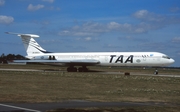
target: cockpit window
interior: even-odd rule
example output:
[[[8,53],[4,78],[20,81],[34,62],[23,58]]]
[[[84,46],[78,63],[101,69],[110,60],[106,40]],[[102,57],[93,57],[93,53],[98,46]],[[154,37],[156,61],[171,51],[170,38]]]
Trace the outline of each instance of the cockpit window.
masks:
[[[171,58],[165,55],[163,56],[162,57],[162,58],[169,59]]]

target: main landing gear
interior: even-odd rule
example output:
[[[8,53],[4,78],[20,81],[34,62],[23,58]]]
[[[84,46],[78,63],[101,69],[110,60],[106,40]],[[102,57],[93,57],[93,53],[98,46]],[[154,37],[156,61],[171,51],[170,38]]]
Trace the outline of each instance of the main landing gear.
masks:
[[[87,72],[88,71],[88,67],[87,69],[86,66],[79,67],[78,70],[76,67],[72,66],[71,66],[67,68],[67,71],[70,72]]]

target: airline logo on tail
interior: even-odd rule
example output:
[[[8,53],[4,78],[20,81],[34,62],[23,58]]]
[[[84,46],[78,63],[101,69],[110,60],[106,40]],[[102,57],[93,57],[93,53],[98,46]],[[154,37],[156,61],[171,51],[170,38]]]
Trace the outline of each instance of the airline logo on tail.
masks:
[[[28,34],[21,34],[17,33],[5,32],[8,34],[13,34],[21,37],[23,43],[26,51],[29,57],[30,56],[37,55],[37,54],[52,53],[50,52],[49,52],[42,48],[33,38],[38,38],[39,36],[40,35]]]

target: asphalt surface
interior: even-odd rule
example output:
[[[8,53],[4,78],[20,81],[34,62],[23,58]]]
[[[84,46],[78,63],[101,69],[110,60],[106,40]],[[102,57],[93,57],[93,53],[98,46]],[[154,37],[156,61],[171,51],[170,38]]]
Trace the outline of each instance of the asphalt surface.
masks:
[[[168,77],[178,77],[176,78],[180,77],[180,75],[173,74],[175,75],[161,74],[156,75],[152,74],[148,74],[136,73],[131,72],[133,73],[130,73],[130,75],[137,75],[150,76],[155,76]],[[44,72],[43,70],[31,69],[14,69],[0,68],[0,71],[35,71]],[[96,73],[103,74],[119,74],[124,75],[124,73],[122,72],[98,72]],[[45,71],[48,72],[53,72],[47,70]],[[63,71],[61,72],[66,72],[67,71]],[[59,72],[61,71],[57,71],[58,73]],[[54,72],[56,72],[56,71],[53,71]]]
[[[4,103],[0,103],[0,112],[32,112],[44,112],[50,110],[69,108],[82,108],[99,107],[129,107],[146,106],[165,106],[169,105],[170,106],[171,104],[164,103],[150,102],[132,103],[134,102],[93,102],[77,100],[78,101],[69,101],[50,103]],[[180,105],[176,105],[176,106],[180,106]]]
[[[12,69],[4,68],[0,68],[0,71],[44,71],[42,70],[30,69]]]

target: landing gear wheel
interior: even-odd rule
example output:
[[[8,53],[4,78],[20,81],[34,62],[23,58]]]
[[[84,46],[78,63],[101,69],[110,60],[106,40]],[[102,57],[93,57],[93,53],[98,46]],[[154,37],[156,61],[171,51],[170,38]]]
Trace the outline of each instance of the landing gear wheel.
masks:
[[[78,70],[79,72],[83,72],[83,68],[81,67],[79,67]]]
[[[85,67],[79,67],[78,70],[80,72],[87,72],[89,70]]]
[[[68,67],[67,70],[69,72],[77,72],[77,68],[75,67]]]

